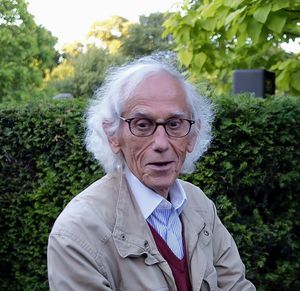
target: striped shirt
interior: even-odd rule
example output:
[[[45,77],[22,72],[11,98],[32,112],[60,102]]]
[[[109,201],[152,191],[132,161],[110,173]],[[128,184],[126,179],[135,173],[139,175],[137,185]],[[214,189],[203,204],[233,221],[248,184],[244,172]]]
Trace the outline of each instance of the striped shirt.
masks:
[[[131,171],[126,166],[125,172],[128,183],[139,206],[144,217],[165,241],[169,246],[176,256],[180,259],[183,257],[182,231],[182,227],[179,216],[183,209],[186,202],[186,195],[180,183],[176,180],[174,184],[171,186],[169,194],[170,202],[154,191],[144,185],[137,177],[133,175]]]

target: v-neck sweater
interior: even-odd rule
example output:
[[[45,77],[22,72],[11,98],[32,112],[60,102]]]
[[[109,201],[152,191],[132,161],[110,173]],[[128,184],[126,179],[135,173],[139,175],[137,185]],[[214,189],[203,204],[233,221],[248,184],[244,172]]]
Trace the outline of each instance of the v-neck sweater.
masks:
[[[149,226],[156,244],[159,251],[165,260],[166,260],[170,267],[176,284],[177,290],[184,291],[191,291],[192,289],[189,276],[188,267],[185,248],[185,240],[183,236],[184,257],[180,260],[172,251],[164,240],[152,226],[148,223]]]

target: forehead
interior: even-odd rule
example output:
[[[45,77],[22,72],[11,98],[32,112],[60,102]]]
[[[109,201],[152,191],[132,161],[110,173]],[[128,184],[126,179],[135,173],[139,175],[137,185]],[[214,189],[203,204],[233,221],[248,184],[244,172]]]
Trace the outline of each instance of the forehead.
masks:
[[[176,78],[165,72],[160,72],[145,78],[135,89],[126,103],[124,108],[124,112],[131,115],[140,114],[145,114],[160,118],[167,117],[173,115],[189,115],[189,107],[187,103],[186,93],[182,87],[182,84]]]

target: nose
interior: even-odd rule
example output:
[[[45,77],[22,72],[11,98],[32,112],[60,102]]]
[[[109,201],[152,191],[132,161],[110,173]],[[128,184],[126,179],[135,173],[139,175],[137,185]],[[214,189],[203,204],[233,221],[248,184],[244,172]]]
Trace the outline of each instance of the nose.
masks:
[[[168,149],[169,145],[169,138],[167,134],[163,125],[159,125],[153,135],[153,149],[156,151],[162,152]]]

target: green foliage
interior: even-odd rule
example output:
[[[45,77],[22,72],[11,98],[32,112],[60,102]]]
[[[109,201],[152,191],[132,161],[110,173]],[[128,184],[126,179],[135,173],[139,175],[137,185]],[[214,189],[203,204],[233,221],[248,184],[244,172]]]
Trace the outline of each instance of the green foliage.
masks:
[[[20,107],[15,104],[0,111],[1,128],[0,133],[0,160],[1,166],[0,193],[0,282],[1,290],[48,290],[46,270],[46,251],[48,234],[55,219],[61,210],[72,197],[98,177],[103,175],[101,171],[86,153],[83,143],[83,122],[82,115],[86,102],[76,101],[30,104]]]
[[[278,78],[277,87],[281,93],[300,95],[299,84],[299,71],[300,65],[299,54],[287,53],[281,48],[281,44],[300,37],[300,1],[284,0],[215,0],[193,1],[185,1],[180,10],[171,15],[165,23],[166,30],[165,34],[172,34],[181,63],[188,68],[194,76],[200,76],[214,86],[217,92],[229,92],[231,87],[232,71],[236,69],[260,68],[274,71]]]
[[[282,98],[274,97],[267,99],[250,98],[249,96],[231,96],[216,98],[217,110],[217,118],[215,124],[215,137],[207,154],[198,162],[196,173],[184,177],[198,186],[216,202],[218,211],[223,221],[233,235],[238,245],[242,257],[246,265],[248,276],[256,285],[259,290],[281,290],[298,290],[300,286],[299,274],[300,270],[299,256],[300,252],[299,234],[300,226],[300,202],[299,198],[300,160],[300,147],[298,142],[300,135],[300,103],[297,97]]]
[[[88,33],[87,43],[91,43],[97,46],[107,49],[108,52],[112,54],[121,54],[125,57],[135,57],[152,53],[154,51],[170,49],[170,45],[167,38],[163,38],[162,34],[164,30],[162,25],[165,19],[164,13],[153,13],[148,16],[141,15],[138,23],[132,23],[120,16],[114,16],[102,22],[95,22]]]
[[[299,182],[300,170],[300,150],[299,146],[300,132],[300,103],[296,97],[259,99],[245,96],[216,97],[217,115],[214,130],[214,139],[208,152],[197,164],[196,173],[182,176],[202,188],[215,202],[221,218],[234,237],[247,268],[247,275],[256,285],[258,290],[299,290],[300,256],[299,230],[300,226]],[[65,101],[5,107],[0,110],[1,127],[0,132],[0,161],[1,165],[0,188],[0,287],[5,290],[36,290],[48,290],[46,272],[46,254],[47,238],[55,218],[71,198],[103,174],[101,170],[85,151],[82,141],[83,137],[83,113],[87,102],[77,99],[72,101]]]
[[[120,49],[122,40],[127,36],[130,23],[127,19],[120,16],[112,16],[111,18],[100,22],[94,22],[88,34],[88,41],[93,43],[94,42],[101,41],[101,45],[108,50],[112,54],[118,53],[119,49]]]
[[[53,47],[56,40],[47,30],[42,27],[38,26],[34,23],[33,18],[27,11],[27,3],[23,0],[2,0],[0,7],[0,97],[0,101],[24,99],[29,98],[29,93],[41,85],[46,68],[51,68],[56,64],[57,54]]]
[[[49,87],[56,88],[57,92],[67,92],[72,93],[76,97],[91,97],[96,89],[98,87],[102,84],[107,69],[111,66],[120,64],[123,59],[116,55],[110,55],[107,51],[93,46],[89,47],[85,53],[81,53],[70,57],[53,71],[52,75],[50,75]],[[72,71],[68,74],[65,74],[62,80],[60,76],[68,71]]]
[[[165,19],[164,13],[153,13],[148,16],[140,16],[139,23],[136,23],[129,26],[128,33],[127,37],[123,39],[121,47],[121,51],[123,55],[134,58],[138,56],[148,55],[155,51],[162,51],[169,50],[170,46],[168,38],[162,38],[162,36],[164,29],[162,25]]]
[[[89,97],[94,94],[94,90],[102,84],[107,68],[124,63],[130,59],[138,56],[150,54],[155,51],[165,50],[169,49],[169,43],[167,38],[161,38],[163,30],[162,24],[165,16],[161,13],[155,13],[148,16],[141,16],[139,22],[135,24],[130,23],[124,18],[116,16],[101,22],[94,23],[88,33],[87,43],[84,44],[76,42],[64,46],[62,54],[63,59],[58,66],[48,73],[46,78],[48,90],[53,90],[57,93],[66,92],[72,93],[76,97]]]

